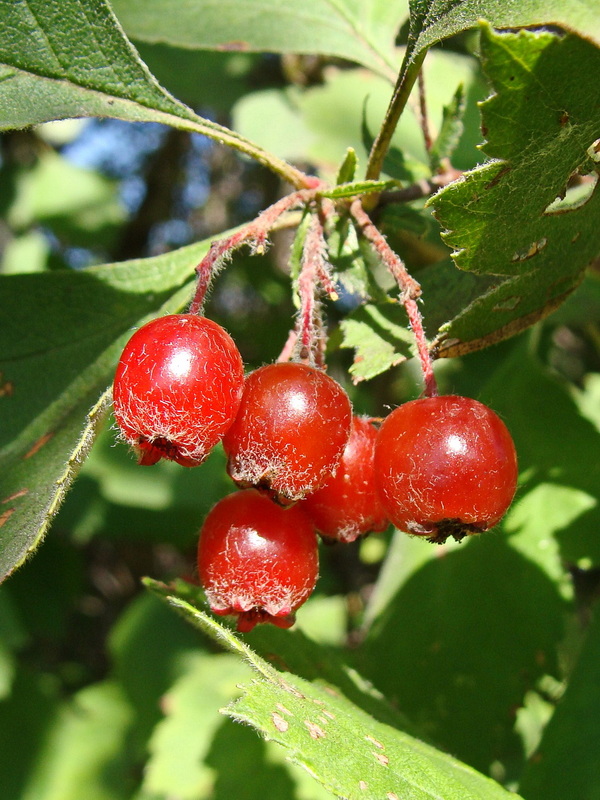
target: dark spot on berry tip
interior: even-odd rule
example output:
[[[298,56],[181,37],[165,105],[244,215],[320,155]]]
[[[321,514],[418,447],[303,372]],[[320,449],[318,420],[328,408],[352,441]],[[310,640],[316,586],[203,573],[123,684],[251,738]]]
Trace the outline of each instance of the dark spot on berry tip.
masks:
[[[435,527],[436,529],[434,534],[426,539],[431,542],[437,544],[444,544],[448,538],[453,537],[458,543],[467,536],[483,532],[486,528],[473,524],[466,524],[458,519],[449,519],[438,522]]]

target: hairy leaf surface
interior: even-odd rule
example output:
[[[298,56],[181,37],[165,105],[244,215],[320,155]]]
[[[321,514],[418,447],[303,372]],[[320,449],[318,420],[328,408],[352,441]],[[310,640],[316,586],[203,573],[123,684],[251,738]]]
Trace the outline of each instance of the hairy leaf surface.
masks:
[[[600,87],[596,78],[600,70],[600,50],[577,36],[527,32],[495,34],[488,26],[482,28],[481,48],[484,67],[495,92],[482,106],[482,123],[487,142],[482,147],[490,160],[440,192],[430,202],[445,232],[444,239],[453,249],[457,267],[482,275],[496,276],[495,284],[441,328],[436,347],[440,356],[458,355],[508,337],[553,311],[582,280],[585,268],[600,250],[597,220],[600,214],[600,194],[596,188],[599,159]]]

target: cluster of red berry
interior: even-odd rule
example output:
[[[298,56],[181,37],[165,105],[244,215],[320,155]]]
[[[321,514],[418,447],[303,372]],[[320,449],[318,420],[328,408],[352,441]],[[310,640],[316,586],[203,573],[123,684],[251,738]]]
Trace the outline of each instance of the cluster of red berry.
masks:
[[[313,592],[318,573],[317,535],[347,543],[366,533],[385,530],[390,522],[402,530],[439,543],[491,528],[502,518],[515,492],[517,472],[514,444],[503,422],[489,408],[474,400],[457,396],[427,397],[396,408],[378,428],[368,419],[354,415],[346,391],[322,370],[299,362],[281,362],[260,367],[245,377],[240,353],[228,333],[213,321],[195,314],[174,314],[151,321],[133,335],[120,358],[114,382],[114,414],[124,437],[136,450],[141,464],[150,465],[165,457],[188,467],[200,464],[218,442],[222,440],[230,476],[241,489],[219,501],[208,514],[201,531],[198,549],[198,574],[214,613],[237,616],[238,630],[247,631],[260,621],[287,627],[293,624],[295,611]]]

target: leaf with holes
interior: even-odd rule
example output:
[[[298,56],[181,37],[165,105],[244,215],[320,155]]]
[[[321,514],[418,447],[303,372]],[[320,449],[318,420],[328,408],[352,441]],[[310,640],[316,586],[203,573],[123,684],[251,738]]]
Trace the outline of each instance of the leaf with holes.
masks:
[[[190,281],[196,264],[209,247],[205,242],[159,257],[91,268],[82,271],[0,276],[0,288],[4,301],[0,307],[0,558],[0,581],[14,570],[39,543],[90,446],[108,398],[97,401],[111,381],[116,362],[132,328],[147,318],[181,309],[189,299],[192,289]]]
[[[495,782],[448,755],[403,732],[377,720],[354,704],[334,685],[323,680],[312,682],[288,672],[282,673],[266,662],[233,632],[202,611],[191,601],[195,591],[176,591],[147,578],[145,584],[193,624],[224,647],[246,660],[255,673],[255,680],[242,687],[245,695],[224,710],[231,718],[251,725],[265,737],[287,748],[289,760],[304,767],[311,775],[336,796],[357,800],[431,800],[441,797],[448,800],[518,800],[518,796],[508,792]]]
[[[491,160],[438,193],[430,202],[445,232],[444,241],[454,249],[455,264],[461,269],[496,277],[495,284],[440,329],[436,345],[439,355],[453,357],[505,338],[532,324],[557,307],[582,280],[586,266],[600,251],[598,228],[600,194],[596,188],[600,160],[598,138],[600,127],[600,83],[595,79],[600,70],[600,50],[577,36],[527,32],[498,34],[483,25],[481,39],[483,65],[495,92],[482,106],[483,129],[487,139],[483,148]]]
[[[389,144],[389,136],[396,125],[420,71],[428,49],[437,42],[474,27],[483,19],[498,28],[542,27],[555,26],[579,33],[591,41],[600,42],[600,18],[595,0],[524,0],[518,3],[507,3],[502,0],[409,0],[410,11],[407,44],[395,89],[384,123],[370,156],[367,177],[378,178],[384,163]]]
[[[504,0],[410,0],[409,62],[426,48],[439,41],[476,26],[479,20],[485,19],[498,28],[514,28],[539,25],[555,25],[580,34],[600,45],[600,17],[596,0],[522,0],[517,3],[508,3]]]

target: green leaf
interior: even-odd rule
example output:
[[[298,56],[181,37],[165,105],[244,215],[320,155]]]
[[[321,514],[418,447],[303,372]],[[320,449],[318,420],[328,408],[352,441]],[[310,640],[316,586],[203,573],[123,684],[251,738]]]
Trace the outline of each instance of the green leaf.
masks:
[[[59,707],[46,733],[43,744],[35,755],[35,764],[28,777],[26,789],[22,796],[45,800],[78,800],[84,796],[90,800],[126,800],[130,795],[132,781],[130,776],[131,765],[127,761],[126,736],[132,717],[132,709],[120,688],[112,682],[105,682],[87,687]]]
[[[369,253],[362,253],[356,230],[347,217],[340,217],[329,233],[327,245],[329,258],[333,268],[333,278],[336,284],[341,287],[342,303],[346,303],[351,307],[359,305],[374,297],[384,304],[389,301],[387,296],[377,283],[375,277],[382,273],[385,279],[389,275],[376,263],[372,264],[368,263]],[[330,343],[333,347],[340,347],[340,330],[338,329],[331,338]]]
[[[341,347],[355,349],[353,363],[349,369],[350,374],[355,383],[372,378],[411,357],[414,353],[414,337],[406,325],[399,325],[397,318],[405,313],[396,305],[390,310],[368,304],[362,307],[349,318],[342,321],[340,325],[343,337]]]
[[[42,539],[69,486],[91,444],[109,398],[102,394],[110,382],[116,362],[132,328],[148,317],[181,309],[189,299],[194,266],[206,251],[209,244],[200,243],[163,256],[70,272],[0,276],[0,289],[5,300],[0,308],[0,461],[0,577],[8,575]]]
[[[11,695],[0,703],[0,747],[4,757],[0,761],[0,782],[6,797],[26,797],[25,791],[29,778],[36,766],[36,758],[45,741],[46,736],[58,711],[58,703],[48,690],[47,675],[32,674],[30,670],[22,666],[16,673]],[[19,735],[15,737],[15,731],[19,731]]]
[[[17,660],[14,652],[23,647],[28,641],[28,636],[20,618],[16,605],[4,588],[0,593],[0,702],[10,695],[17,670]]]
[[[244,95],[252,84],[253,73],[259,66],[260,55],[248,53],[232,53],[204,51],[173,47],[162,44],[152,44],[136,41],[135,45],[140,56],[163,87],[180,100],[193,108],[208,108],[221,112],[228,112],[235,101]]]
[[[11,580],[2,586],[2,591],[7,593],[19,615],[19,619],[26,625],[27,643],[31,645],[43,638],[49,641],[57,642],[66,640],[72,625],[73,608],[77,605],[83,591],[83,554],[76,550],[63,537],[52,537],[35,559],[31,559]],[[39,602],[39,596],[44,596],[44,603]],[[32,585],[36,587],[35,594],[31,590]]]
[[[46,120],[89,113],[116,116],[138,114],[138,119],[153,118],[147,114],[152,108],[163,113],[193,117],[192,112],[165,93],[152,77],[122,33],[107,4],[100,0],[70,0],[48,3],[38,0],[22,1],[0,0],[0,61],[3,65],[1,90],[3,102],[2,128],[16,127]],[[20,97],[18,93],[28,86],[32,95]]]
[[[581,390],[576,392],[574,399],[578,406],[580,413],[594,424],[597,430],[600,432],[600,373],[596,372],[585,375],[584,384]]]
[[[367,607],[368,639],[363,661],[357,667],[428,732],[435,741],[484,771],[493,763],[506,780],[517,779],[526,755],[514,724],[514,712],[538,686],[537,679],[546,676],[563,679],[566,630],[573,610],[573,585],[567,564],[585,560],[588,567],[597,565],[599,515],[598,430],[579,414],[568,389],[532,357],[532,336],[522,336],[516,342],[462,359],[450,376],[453,391],[463,394],[473,392],[501,415],[515,439],[521,473],[515,500],[500,528],[462,544],[440,547],[397,533]]]
[[[597,746],[597,724],[600,713],[600,685],[598,681],[598,665],[600,661],[600,616],[596,609],[593,622],[587,633],[587,639],[566,691],[546,728],[538,748],[529,761],[522,778],[521,789],[528,800],[562,800],[567,797],[585,798],[589,800],[598,800],[600,793],[598,778],[600,771],[600,752]]]
[[[374,181],[366,180],[340,184],[327,191],[322,192],[322,196],[336,199],[353,197],[370,193],[393,189],[398,187],[398,183],[392,180]]]
[[[213,0],[197,0],[192,4],[183,5],[175,0],[113,0],[113,6],[129,37],[150,42],[163,42],[185,48],[319,54],[336,56],[362,64],[392,79],[398,67],[394,47],[397,30],[408,12],[406,1],[390,3],[385,0],[340,0],[324,3],[319,0],[305,0],[300,7],[285,0],[264,0],[258,5],[242,0],[227,0],[218,3]]]
[[[492,287],[496,285],[497,279],[490,275],[483,275],[457,270],[450,256],[432,265],[417,274],[422,288],[423,314],[427,331],[432,339],[435,335],[436,331],[448,321],[462,313],[464,309],[475,303]]]
[[[418,571],[424,564],[439,557],[440,549],[436,547],[432,548],[430,543],[420,537],[413,537],[396,530],[389,545],[386,555],[366,607],[363,623],[365,631],[372,626],[375,620],[385,613],[396,594],[412,575]],[[444,554],[460,546],[455,541],[448,541],[444,546]]]
[[[597,498],[580,488],[550,481],[537,483],[533,481],[531,486],[525,484],[518,493],[516,498],[503,523],[503,529],[511,535],[510,540],[511,547],[520,552],[530,561],[538,564],[547,574],[567,599],[572,599],[573,589],[571,578],[566,570],[560,547],[560,536],[563,531],[578,527],[583,516],[597,507]],[[523,432],[516,431],[519,439]]]
[[[476,26],[482,18],[498,28],[514,28],[539,25],[555,25],[580,34],[600,44],[600,19],[596,0],[523,0],[518,3],[507,3],[503,0],[410,0],[410,23],[409,52],[412,60],[424,49],[439,41]]]
[[[1,274],[11,274],[29,272],[39,272],[45,269],[50,249],[48,240],[40,231],[34,229],[22,235],[15,235],[8,243],[4,250],[0,270]]]
[[[370,140],[365,131],[377,131],[389,101],[390,87],[386,79],[361,69],[340,69],[333,67],[325,71],[323,84],[302,89],[294,86],[281,90],[272,89],[249,93],[233,109],[233,127],[243,135],[282,158],[301,161],[306,160],[315,165],[334,182],[348,147],[353,148],[360,164],[366,164]],[[428,111],[433,127],[441,126],[444,107],[457,84],[464,83],[467,96],[466,121],[471,132],[463,136],[455,159],[457,168],[470,168],[482,158],[476,146],[479,142],[479,114],[476,102],[486,96],[486,90],[479,75],[475,59],[460,54],[436,51],[428,55],[426,70]],[[415,115],[406,113],[401,119],[394,135],[393,146],[403,153],[402,170],[386,174],[412,181],[431,176],[419,122]],[[277,119],[277,125],[264,125],[264,119]],[[361,178],[359,169],[355,178]]]
[[[290,760],[303,766],[336,796],[374,800],[398,798],[425,800],[442,797],[446,800],[489,800],[514,797],[492,781],[449,756],[374,720],[351,704],[347,699],[330,688],[308,683],[297,677],[287,675],[269,680],[256,681],[246,686],[246,695],[226,710],[233,719],[252,725],[265,736],[287,748]]]
[[[596,324],[600,317],[600,274],[593,270],[588,270],[580,286],[572,293],[558,310],[552,314],[548,321],[548,325],[553,326],[567,325],[577,327],[590,324]]]
[[[458,355],[513,335],[555,309],[582,280],[586,266],[600,250],[597,220],[600,213],[600,192],[594,190],[583,204],[554,212],[550,205],[567,191],[570,179],[576,174],[595,173],[594,148],[600,124],[600,87],[594,77],[600,69],[600,50],[571,34],[560,37],[550,33],[495,34],[484,25],[481,40],[482,58],[496,94],[482,105],[483,126],[487,136],[484,152],[494,160],[471,172],[433,197],[430,203],[445,232],[443,239],[454,249],[454,259],[459,268],[496,277],[496,284],[440,329],[437,344],[440,356]]]
[[[178,618],[154,596],[145,593],[137,596],[128,606],[111,630],[108,640],[108,649],[111,659],[113,677],[123,689],[134,709],[135,715],[135,729],[132,733],[131,742],[133,749],[141,756],[147,753],[148,741],[155,726],[165,717],[161,707],[161,698],[186,671],[194,656],[198,654],[199,642],[195,631],[183,620]]]
[[[103,228],[124,223],[125,210],[118,202],[116,182],[108,180],[95,172],[75,166],[53,151],[48,151],[41,156],[33,168],[17,177],[17,197],[8,214],[8,222],[14,229],[23,230],[37,222],[51,226],[56,235],[83,230],[90,233],[88,240],[97,239]],[[62,189],[57,191],[57,185]]]
[[[356,171],[358,164],[358,158],[355,150],[351,146],[346,150],[346,154],[338,170],[336,181],[336,185],[339,185],[353,181],[355,179]]]
[[[568,387],[545,369],[529,352],[528,341],[520,342],[486,386],[481,399],[489,404],[506,420],[515,442],[521,471],[525,479],[506,522],[506,529],[519,534],[515,546],[531,558],[533,553],[553,561],[557,544],[563,562],[600,564],[600,545],[597,534],[600,523],[600,464],[597,455],[600,450],[600,434],[597,427],[580,413]],[[549,574],[559,566],[546,565],[545,570]]]
[[[443,160],[451,157],[457,146],[464,129],[463,119],[466,106],[465,90],[461,83],[455,93],[449,105],[443,107],[442,125],[429,153],[432,172],[436,171],[440,166]]]
[[[213,741],[213,745],[206,762],[216,774],[214,788],[209,800],[228,800],[233,797],[240,800],[262,800],[266,797],[280,798],[284,800],[332,800],[331,794],[317,783],[311,775],[285,758],[285,752],[276,743],[265,741],[256,735],[255,731],[247,725],[240,725],[227,718],[221,720],[221,725]],[[231,753],[235,753],[236,770],[231,769]]]
[[[38,546],[45,534],[52,518],[58,509],[81,463],[88,453],[109,398],[107,393],[97,402],[99,386],[89,390],[82,386],[80,391],[58,399],[52,414],[42,414],[26,426],[14,447],[10,443],[0,455],[4,467],[0,482],[1,505],[0,522],[0,578],[4,579],[23,563],[28,554]],[[21,373],[17,378],[20,386],[31,391],[37,391],[35,379],[38,375],[32,375],[28,382]],[[16,405],[11,396],[2,398],[5,407],[11,402]],[[69,406],[63,409],[58,408],[61,399]],[[8,367],[7,374],[16,374],[18,370]],[[104,384],[110,379],[107,374]]]
[[[310,682],[326,683],[335,687],[353,704],[378,721],[421,739],[421,732],[403,714],[389,704],[383,695],[359,674],[353,666],[353,660],[349,651],[319,643],[304,633],[305,627],[311,627],[310,618],[316,607],[320,605],[313,596],[298,612],[297,624],[293,631],[282,632],[271,626],[258,626],[245,638],[255,652],[278,669],[282,668]]]
[[[453,758],[406,734],[378,721],[357,707],[334,686],[323,681],[311,682],[287,672],[283,673],[269,665],[229,630],[169,589],[147,579],[146,583],[197,627],[230,651],[245,659],[255,673],[254,681],[244,687],[245,695],[227,708],[227,713],[235,719],[252,725],[266,738],[277,742],[288,750],[288,758],[306,769],[334,795],[351,798],[431,800],[442,796],[447,800],[493,800],[514,797],[497,784]]]
[[[203,134],[242,151],[290,178],[298,180],[299,173],[222,126],[201,117],[167,93],[150,73],[124,34],[108,3],[102,0],[0,0],[0,130],[23,127],[50,120],[86,116],[108,116],[130,121],[155,121]]]
[[[526,691],[534,688],[540,675],[558,673],[556,650],[562,638],[566,604],[548,575],[514,548],[500,533],[490,532],[457,547],[440,549],[428,556],[423,545],[406,546],[413,559],[409,567],[402,566],[402,584],[387,605],[371,626],[358,668],[437,743],[484,772],[496,761],[507,779],[515,777],[522,760],[522,746],[514,730],[513,710],[521,705]]]
[[[507,4],[500,0],[409,0],[410,14],[407,47],[395,88],[382,126],[370,154],[366,177],[377,179],[381,173],[393,134],[402,115],[423,64],[428,49],[436,42],[473,27],[483,19],[500,28],[557,24],[600,42],[600,27],[595,0],[569,0],[565,3],[560,0],[554,0],[549,4],[543,0],[530,0],[517,4]]]
[[[282,750],[273,743],[265,743],[248,727],[235,724],[218,713],[224,705],[240,694],[239,683],[252,678],[251,669],[238,658],[230,654],[201,653],[189,656],[183,673],[162,696],[160,704],[165,716],[155,727],[148,745],[149,755],[138,800],[161,797],[176,797],[180,800],[214,800],[234,797],[246,800],[261,800],[264,796],[292,800],[331,798],[310,776],[284,759]],[[231,770],[231,753],[235,753],[236,770]],[[294,790],[305,784],[310,784],[304,792]],[[165,610],[173,622],[172,612]]]
[[[149,744],[150,755],[145,769],[142,790],[151,797],[175,796],[183,800],[196,800],[210,796],[214,780],[214,772],[205,761],[217,729],[222,721],[218,713],[221,707],[238,694],[237,684],[248,678],[249,669],[238,659],[228,654],[199,654],[191,658],[186,673],[171,686],[160,702],[165,712],[165,717],[154,729]]]

